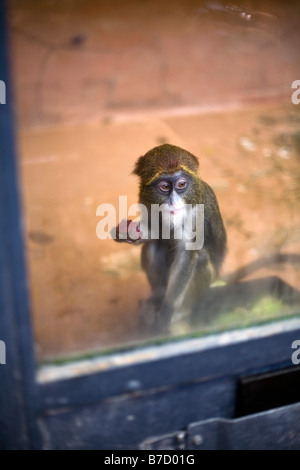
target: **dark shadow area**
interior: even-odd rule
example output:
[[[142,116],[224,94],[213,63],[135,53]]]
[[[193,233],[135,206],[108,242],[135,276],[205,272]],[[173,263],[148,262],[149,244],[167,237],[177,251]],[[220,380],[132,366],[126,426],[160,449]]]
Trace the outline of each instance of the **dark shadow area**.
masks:
[[[300,392],[299,388],[300,376],[300,367],[290,367],[284,369],[257,375],[245,377],[241,378],[238,383],[235,417],[240,417],[295,403],[300,402]]]
[[[262,257],[244,266],[232,273],[225,274],[222,279],[227,283],[231,284],[252,274],[259,269],[264,267],[268,267],[276,265],[282,265],[285,263],[292,265],[300,265],[300,255],[295,253],[284,254],[282,253],[278,253],[273,255]]]
[[[268,277],[234,283],[228,285],[212,287],[203,298],[197,309],[193,316],[192,322],[195,326],[212,325],[217,321],[216,325],[217,327],[221,315],[226,315],[229,322],[231,313],[237,315],[240,311],[240,317],[239,324],[257,323],[265,318],[268,318],[268,313],[274,314],[274,312],[270,312],[265,308],[264,314],[260,319],[257,305],[263,299],[268,299],[269,305],[279,305],[275,302],[280,300],[281,318],[285,315],[285,307],[290,313],[290,307],[296,307],[298,313],[300,302],[300,292],[275,275]],[[257,315],[253,315],[253,311],[256,307]]]

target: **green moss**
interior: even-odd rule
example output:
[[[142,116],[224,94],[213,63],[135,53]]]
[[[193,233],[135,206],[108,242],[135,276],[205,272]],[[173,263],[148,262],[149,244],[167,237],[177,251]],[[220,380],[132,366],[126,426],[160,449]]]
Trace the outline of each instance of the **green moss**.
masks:
[[[211,288],[215,287],[224,286],[227,284],[226,282],[221,279],[220,279],[216,281],[212,284],[211,283]]]
[[[223,329],[231,327],[233,325],[244,327],[249,326],[263,319],[271,319],[278,316],[282,312],[283,306],[282,301],[274,298],[270,296],[266,296],[257,300],[257,301],[252,304],[241,307],[240,306],[231,311],[223,311],[216,317],[210,327],[218,327],[223,330]]]

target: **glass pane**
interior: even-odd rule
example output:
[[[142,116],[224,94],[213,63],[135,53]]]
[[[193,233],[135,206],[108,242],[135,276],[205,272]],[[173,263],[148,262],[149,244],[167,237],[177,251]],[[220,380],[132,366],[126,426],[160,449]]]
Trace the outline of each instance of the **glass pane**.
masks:
[[[40,361],[54,358],[124,347],[158,338],[198,335],[299,315],[300,203],[300,7],[298,2],[247,2],[247,7],[225,2],[136,1],[112,2],[70,0],[45,2],[13,0],[10,4],[9,14],[21,174],[24,203],[24,224],[37,355]],[[197,305],[192,314],[172,324],[168,330],[150,329],[142,323],[139,311],[143,301],[150,295],[151,289],[140,262],[142,246],[99,239],[96,230],[105,217],[103,203],[115,208],[118,223],[120,196],[126,196],[127,208],[138,201],[138,178],[132,172],[138,158],[154,147],[165,143],[178,146],[197,156],[200,163],[199,174],[216,194],[228,237],[228,251],[218,279]],[[162,258],[161,271],[166,269],[166,260]],[[180,290],[185,282],[182,269]]]

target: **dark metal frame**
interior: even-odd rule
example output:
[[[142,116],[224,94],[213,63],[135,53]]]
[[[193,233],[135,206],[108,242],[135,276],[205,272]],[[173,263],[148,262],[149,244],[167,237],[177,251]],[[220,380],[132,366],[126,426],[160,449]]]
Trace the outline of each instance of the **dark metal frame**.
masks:
[[[86,375],[44,383],[37,382],[33,337],[30,318],[30,306],[24,246],[22,210],[17,162],[16,140],[14,122],[5,19],[4,2],[0,2],[0,79],[5,81],[7,93],[6,105],[0,105],[0,339],[6,343],[6,365],[0,365],[0,447],[6,449],[75,448],[132,449],[137,448],[148,438],[186,428],[192,423],[201,420],[216,418],[233,419],[234,414],[237,380],[242,376],[291,366],[291,343],[300,337],[300,329],[290,330],[270,336],[263,335],[250,340],[246,339],[224,346],[215,346],[201,350],[196,348],[188,352],[159,356],[165,346],[157,346],[157,358]]]
[[[35,381],[35,369],[31,328],[29,318],[29,301],[24,252],[22,223],[16,152],[16,144],[12,98],[7,31],[6,27],[5,2],[0,3],[0,70],[1,78],[6,84],[6,104],[0,106],[0,274],[0,335],[6,346],[6,365],[2,365],[0,370],[1,378],[0,421],[0,444],[4,447],[27,447],[33,438],[32,404],[35,400],[37,389]]]

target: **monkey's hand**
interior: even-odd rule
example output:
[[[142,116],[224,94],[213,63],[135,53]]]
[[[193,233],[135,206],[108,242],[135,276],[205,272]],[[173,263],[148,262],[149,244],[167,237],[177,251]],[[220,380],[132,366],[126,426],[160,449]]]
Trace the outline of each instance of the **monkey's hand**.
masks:
[[[143,235],[143,234],[140,230],[140,224],[137,223],[131,220],[125,219],[123,219],[119,225],[116,228],[111,231],[111,233],[116,242],[125,242],[131,244],[135,243],[141,240]],[[114,235],[114,231],[115,229],[115,238]]]

